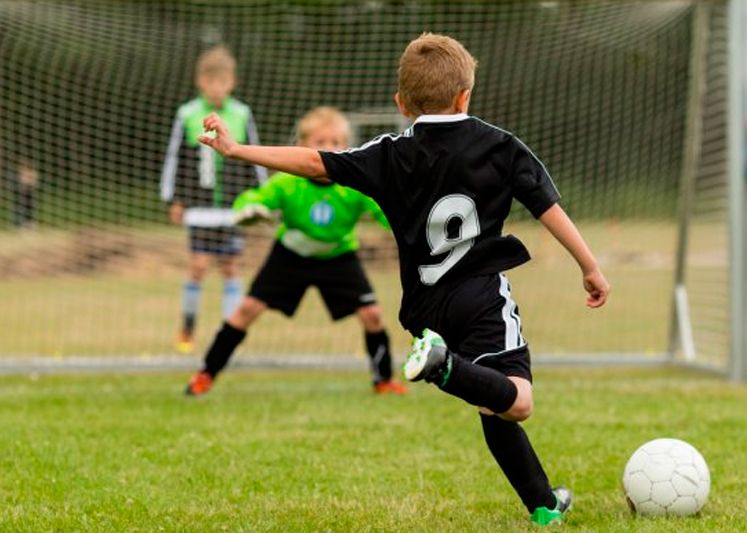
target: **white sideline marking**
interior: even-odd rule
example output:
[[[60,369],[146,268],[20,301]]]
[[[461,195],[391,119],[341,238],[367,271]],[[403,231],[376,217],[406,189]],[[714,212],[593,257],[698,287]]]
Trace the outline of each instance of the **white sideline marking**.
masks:
[[[0,375],[36,373],[67,373],[154,372],[181,370],[192,372],[201,365],[201,358],[169,355],[158,356],[105,356],[91,357],[79,356],[61,357],[39,356],[13,357],[0,356]],[[309,354],[301,354],[296,356],[254,355],[239,356],[229,364],[233,368],[278,369],[322,369],[366,371],[369,364],[368,358],[355,357],[348,355],[333,355],[325,356]],[[597,353],[599,354],[547,355],[532,356],[533,366],[657,366],[673,363],[667,354],[642,355],[635,353]],[[402,361],[395,361],[393,367],[397,373],[401,367]]]

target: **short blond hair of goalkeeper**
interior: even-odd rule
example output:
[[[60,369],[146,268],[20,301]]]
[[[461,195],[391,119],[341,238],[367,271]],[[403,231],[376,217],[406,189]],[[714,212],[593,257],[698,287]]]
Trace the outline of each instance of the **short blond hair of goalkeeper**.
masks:
[[[349,121],[343,112],[336,108],[331,106],[318,106],[305,113],[297,122],[295,132],[297,143],[302,146],[309,146],[314,143],[312,137],[327,133],[324,137],[334,140],[337,145],[326,149],[342,149],[347,148],[350,142],[351,134],[351,127]]]

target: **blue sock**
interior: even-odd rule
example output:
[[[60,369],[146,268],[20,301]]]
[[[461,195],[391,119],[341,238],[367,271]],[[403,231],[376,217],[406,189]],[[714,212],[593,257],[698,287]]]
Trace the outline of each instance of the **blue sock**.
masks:
[[[190,280],[184,283],[183,288],[182,309],[184,320],[184,329],[191,333],[194,329],[196,318],[199,308],[201,292],[201,284]]]
[[[242,297],[242,288],[240,280],[237,278],[231,278],[224,281],[223,295],[222,300],[222,311],[224,320],[230,317],[239,305]]]

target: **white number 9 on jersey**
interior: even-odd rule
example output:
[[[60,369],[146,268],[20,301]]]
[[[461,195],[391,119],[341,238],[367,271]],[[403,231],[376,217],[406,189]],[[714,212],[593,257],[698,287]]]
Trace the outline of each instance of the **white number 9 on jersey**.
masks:
[[[437,256],[448,252],[447,256],[441,263],[434,265],[420,265],[419,270],[421,282],[425,285],[433,285],[461,260],[473,246],[475,238],[480,234],[480,226],[475,202],[466,195],[454,194],[443,197],[435,203],[429,214],[426,230],[427,241],[431,249],[431,256]],[[460,223],[457,236],[449,236],[448,226],[455,219],[459,219]]]

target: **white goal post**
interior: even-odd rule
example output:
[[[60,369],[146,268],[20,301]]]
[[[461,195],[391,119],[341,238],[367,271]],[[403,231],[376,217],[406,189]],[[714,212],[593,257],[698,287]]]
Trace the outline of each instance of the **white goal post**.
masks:
[[[729,7],[729,69],[730,73],[729,94],[729,158],[730,206],[732,235],[731,242],[731,256],[732,260],[731,275],[732,296],[731,305],[731,326],[732,330],[730,376],[735,381],[747,381],[747,279],[747,230],[744,226],[747,222],[747,164],[746,134],[747,122],[747,5],[744,0],[731,0]]]
[[[745,237],[745,145],[745,67],[747,43],[745,29],[747,11],[742,0],[734,0],[720,6],[707,2],[694,5],[691,52],[689,97],[687,101],[688,119],[683,171],[681,176],[678,235],[669,356],[675,363],[720,372],[735,381],[746,380],[745,363],[747,359],[746,328]],[[721,303],[714,309],[714,300]]]

